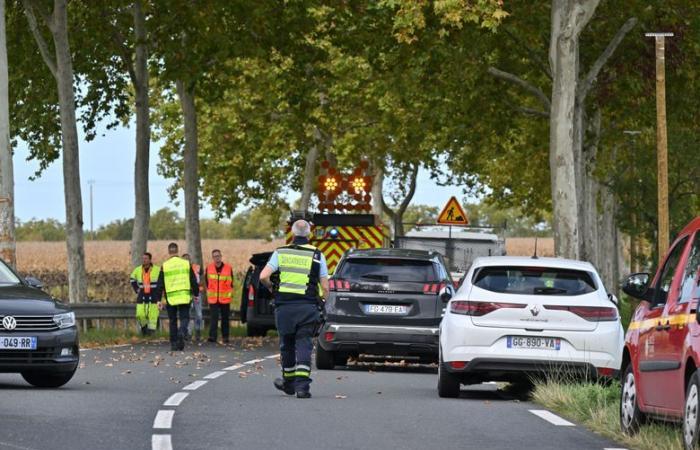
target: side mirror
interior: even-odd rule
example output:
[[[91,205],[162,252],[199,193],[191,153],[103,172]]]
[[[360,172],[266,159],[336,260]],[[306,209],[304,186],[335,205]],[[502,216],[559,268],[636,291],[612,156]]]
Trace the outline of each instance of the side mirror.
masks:
[[[25,278],[25,282],[31,287],[38,289],[42,289],[43,288],[43,284],[41,281],[34,277],[29,276]]]
[[[651,278],[650,273],[634,273],[636,274],[629,275],[622,285],[622,289],[625,294],[638,299],[645,300],[645,295],[649,289],[649,285]]]
[[[448,283],[445,287],[440,290],[439,295],[440,299],[445,303],[449,302],[451,300],[455,293],[454,287],[450,284]]]

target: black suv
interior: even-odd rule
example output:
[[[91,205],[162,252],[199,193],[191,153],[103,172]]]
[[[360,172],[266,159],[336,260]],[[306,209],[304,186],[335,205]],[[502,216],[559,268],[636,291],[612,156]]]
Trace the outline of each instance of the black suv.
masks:
[[[435,252],[401,249],[369,249],[365,250],[351,250],[344,255],[330,281],[330,294],[325,306],[326,321],[319,334],[316,358],[317,369],[332,369],[337,365],[346,365],[349,356],[357,357],[361,355],[414,357],[421,362],[435,362],[438,358],[439,325],[444,311],[445,302],[454,291],[451,280],[442,256]]]
[[[259,276],[273,252],[264,252],[262,253],[253,254],[249,261],[251,264],[247,271],[242,288],[241,297],[241,323],[247,323],[247,336],[265,336],[268,330],[275,329],[274,308],[273,304],[274,296],[260,281]],[[273,274],[272,278],[278,277],[278,274]]]
[[[23,279],[10,269],[4,262],[0,261],[0,373],[20,373],[27,382],[38,387],[59,387],[68,382],[73,376],[78,366],[79,360],[78,334],[76,325],[75,314],[66,306],[39,289],[40,285],[36,279]]]

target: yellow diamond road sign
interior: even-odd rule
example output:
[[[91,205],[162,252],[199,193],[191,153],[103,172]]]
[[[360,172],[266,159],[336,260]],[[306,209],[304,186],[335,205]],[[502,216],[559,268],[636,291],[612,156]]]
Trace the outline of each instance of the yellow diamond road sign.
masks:
[[[450,225],[465,226],[469,224],[467,216],[457,199],[453,195],[447,203],[438,217],[437,224]]]

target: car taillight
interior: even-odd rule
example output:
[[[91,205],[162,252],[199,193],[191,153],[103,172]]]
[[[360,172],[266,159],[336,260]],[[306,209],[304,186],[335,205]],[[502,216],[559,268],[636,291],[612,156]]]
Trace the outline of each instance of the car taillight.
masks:
[[[324,338],[326,342],[330,342],[334,340],[335,334],[334,332],[327,332],[324,334]]]
[[[524,308],[528,305],[523,304],[492,302],[457,301],[453,301],[450,305],[450,313],[474,316],[483,316],[499,309],[511,308],[518,309]]]
[[[466,368],[467,362],[463,361],[453,361],[448,363],[449,364],[451,368],[459,370]]]
[[[329,281],[329,289],[330,291],[334,291],[335,289],[335,280],[331,279]]]
[[[616,321],[618,318],[618,312],[616,308],[612,307],[577,306],[559,305],[545,305],[544,308],[549,310],[568,311],[588,321],[600,322],[601,321]]]
[[[423,287],[423,293],[426,294],[436,294],[440,292],[446,285],[445,283],[426,283]]]
[[[335,280],[329,280],[329,286],[330,290],[350,290],[350,282],[346,280],[337,279]]]
[[[254,289],[252,285],[249,285],[248,294],[248,305],[249,307],[253,307],[254,305],[255,293]]]
[[[612,377],[614,373],[614,369],[610,368],[606,368],[598,367],[597,370],[598,375],[604,377]]]

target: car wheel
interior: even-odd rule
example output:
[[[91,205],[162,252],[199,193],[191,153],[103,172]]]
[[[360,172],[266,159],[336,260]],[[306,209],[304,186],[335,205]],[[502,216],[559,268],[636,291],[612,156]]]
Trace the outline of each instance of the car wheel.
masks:
[[[638,404],[637,388],[637,381],[630,363],[623,374],[622,382],[620,412],[620,422],[622,432],[628,435],[634,434],[638,432],[640,425],[644,423],[645,417],[641,411]]]
[[[247,324],[246,329],[246,335],[249,337],[258,337],[262,336],[262,337],[266,336],[268,330],[263,327],[252,326],[249,324]]]
[[[43,388],[57,388],[62,386],[69,382],[75,374],[75,369],[74,371],[63,373],[31,372],[22,372],[21,375],[28,383],[36,387]]]
[[[683,428],[684,448],[687,450],[696,449],[698,444],[700,430],[699,429],[700,422],[699,418],[700,388],[697,370],[691,377],[686,390],[686,396],[683,420]]]
[[[444,369],[444,363],[440,357],[438,367],[438,395],[442,398],[457,398],[460,393],[460,381],[458,377]]]
[[[332,370],[335,365],[335,356],[334,352],[324,350],[319,344],[316,349],[316,356],[315,360],[317,369],[320,370]]]

